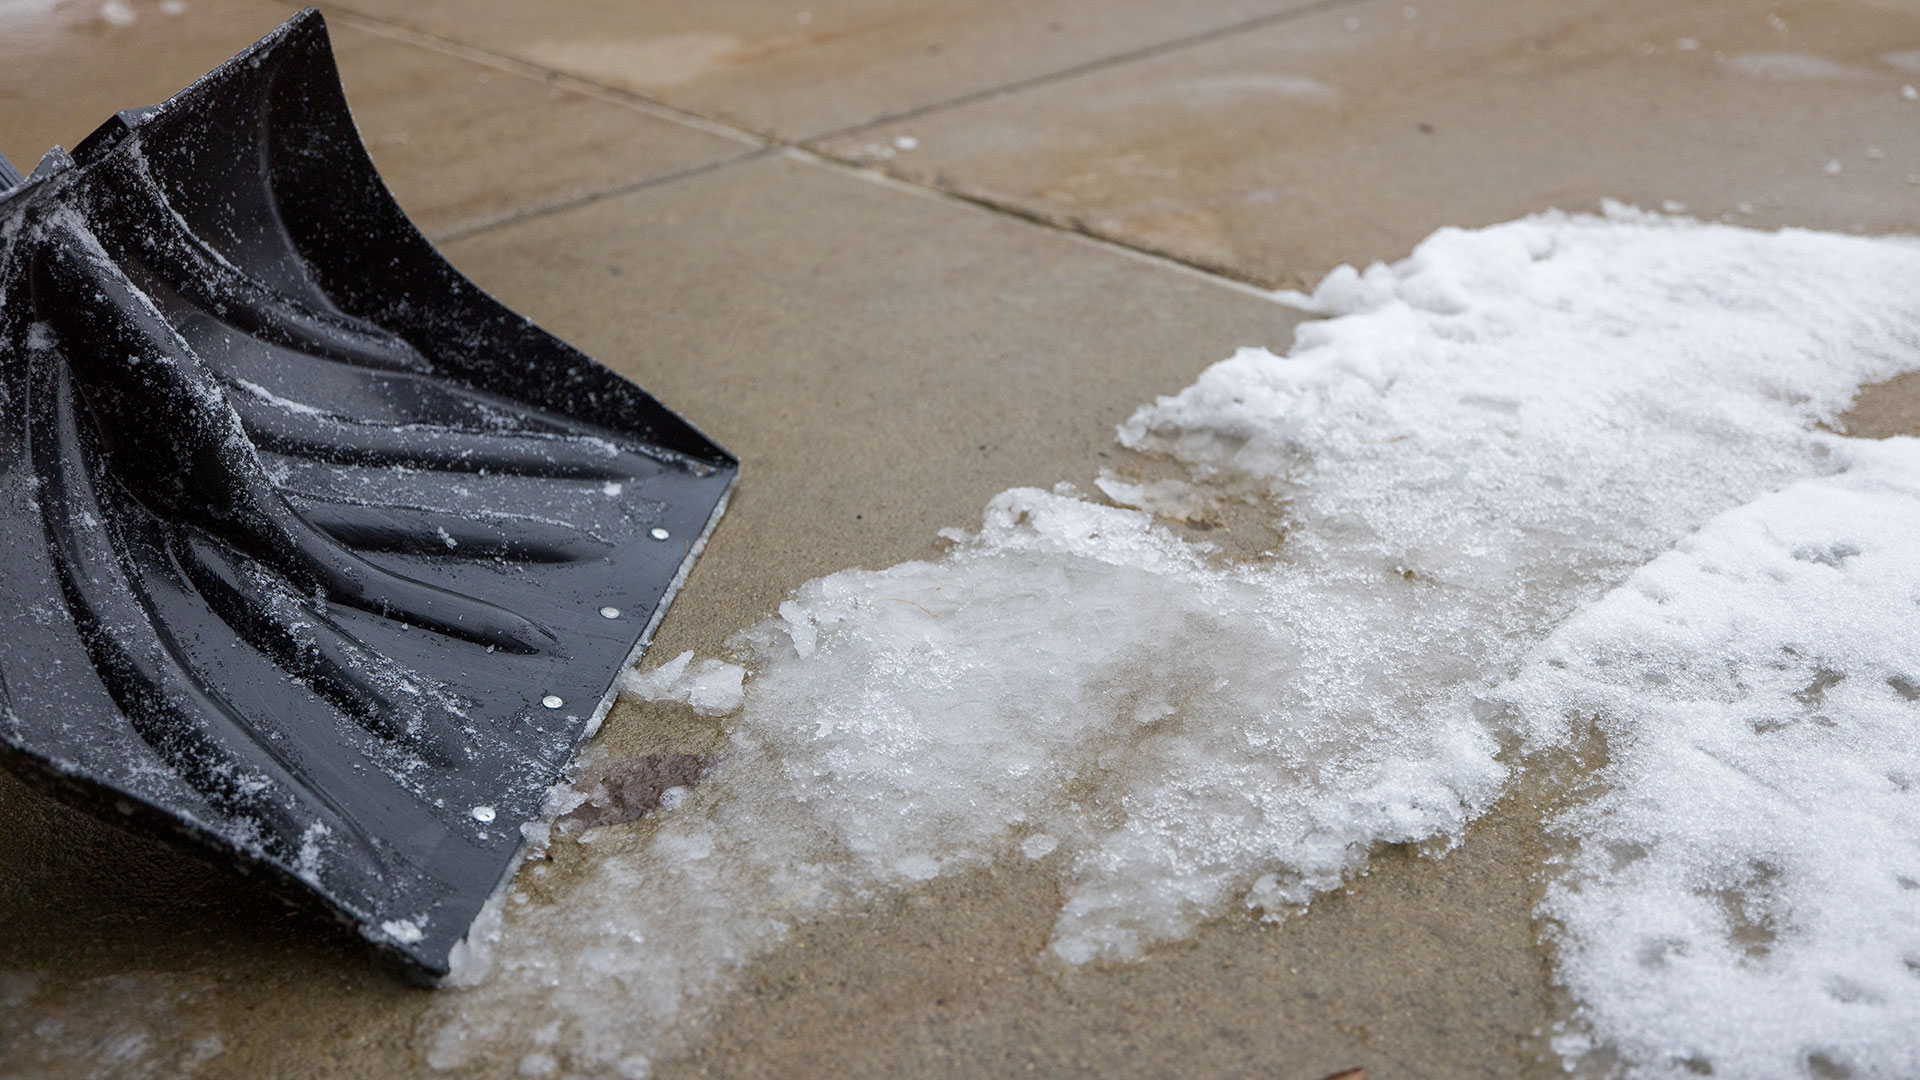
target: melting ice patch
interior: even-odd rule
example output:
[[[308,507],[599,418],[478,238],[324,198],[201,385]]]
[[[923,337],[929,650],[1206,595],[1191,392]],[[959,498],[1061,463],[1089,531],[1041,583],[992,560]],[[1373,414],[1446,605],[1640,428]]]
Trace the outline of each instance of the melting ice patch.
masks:
[[[1596,725],[1607,751],[1598,794],[1559,815],[1550,826],[1569,846],[1540,910],[1556,926],[1561,979],[1581,1003],[1576,1026],[1557,1042],[1571,1060],[1596,1049],[1623,1057],[1646,1075],[1912,1077],[1920,1070],[1920,441],[1852,447],[1848,472],[1794,485],[1722,515],[1556,631],[1509,691],[1549,747]]]
[[[1105,478],[1104,489],[1146,509],[1099,505],[1070,489],[1007,491],[943,559],[819,578],[735,642],[749,674],[730,720],[733,749],[649,835],[598,840],[583,879],[552,906],[509,907],[487,980],[438,1004],[430,1061],[454,1068],[485,1052],[523,1054],[524,1067],[645,1075],[655,1058],[682,1050],[686,1024],[792,927],[861,895],[1005,858],[1042,858],[1059,871],[1064,899],[1049,946],[1058,963],[1127,958],[1235,904],[1278,913],[1336,884],[1383,841],[1449,841],[1504,788],[1499,748],[1529,730],[1503,685],[1556,627],[1714,516],[1850,460],[1814,424],[1844,408],[1857,385],[1920,365],[1920,245],[1791,231],[1769,234],[1615,212],[1609,219],[1550,215],[1477,231],[1442,230],[1397,266],[1335,272],[1307,302],[1331,318],[1302,325],[1287,356],[1246,349],[1123,425],[1123,444],[1186,463],[1190,483]],[[1277,552],[1241,563],[1174,535],[1148,511],[1183,517],[1238,502],[1286,535]],[[633,684],[645,697],[733,705],[733,672],[683,657]]]

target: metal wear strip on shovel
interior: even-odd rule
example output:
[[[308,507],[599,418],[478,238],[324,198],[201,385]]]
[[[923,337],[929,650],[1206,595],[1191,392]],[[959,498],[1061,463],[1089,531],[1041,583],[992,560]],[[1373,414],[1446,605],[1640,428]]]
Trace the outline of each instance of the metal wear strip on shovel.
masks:
[[[637,657],[720,514],[738,471],[735,459],[639,388],[494,301],[455,271],[405,217],[377,175],[350,117],[321,16],[309,9],[163,105],[119,114],[66,154],[56,148],[27,179],[0,163],[0,533],[9,551],[0,562],[0,758],[19,775],[105,818],[196,846],[347,920],[408,975],[433,983],[523,851],[522,824],[540,820],[545,796],[611,704],[616,676]]]

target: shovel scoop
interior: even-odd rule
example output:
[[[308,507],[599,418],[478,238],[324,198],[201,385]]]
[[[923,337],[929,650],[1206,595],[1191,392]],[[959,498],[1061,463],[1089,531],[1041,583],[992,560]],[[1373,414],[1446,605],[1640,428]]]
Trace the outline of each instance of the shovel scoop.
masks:
[[[502,306],[457,273],[406,218],[377,175],[349,114],[321,16],[310,9],[162,105],[116,115],[67,154],[55,148],[27,178],[0,160],[0,576],[0,760],[21,777],[109,820],[189,845],[347,922],[404,973],[429,984],[447,976],[475,919],[515,868],[553,788],[611,705],[618,673],[637,659],[724,507],[738,462],[638,387]]]

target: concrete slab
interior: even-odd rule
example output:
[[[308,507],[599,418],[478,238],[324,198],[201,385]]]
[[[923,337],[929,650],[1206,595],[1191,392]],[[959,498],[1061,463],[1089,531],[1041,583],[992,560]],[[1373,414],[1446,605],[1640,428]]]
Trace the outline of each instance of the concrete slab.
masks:
[[[753,145],[654,117],[632,106],[343,25],[330,26],[350,104],[380,172],[410,215],[429,235],[438,236],[753,152]],[[0,149],[25,171],[55,143],[71,147],[115,111],[162,100],[271,30],[298,7],[264,0],[196,0],[176,7],[151,4],[129,5],[110,22],[92,5],[66,5],[42,16],[0,15],[0,102],[6,102],[6,122],[0,126]]]
[[[153,0],[116,4],[19,4],[0,9],[0,147],[0,152],[26,173],[52,145],[72,147],[118,110],[153,104],[168,97],[284,21],[299,6],[263,0],[207,0],[165,5]]]
[[[1491,224],[1552,207],[1592,211],[1604,197],[1763,226],[1790,224],[1863,232],[1920,231],[1920,101],[1908,96],[1920,73],[1920,14],[1909,5],[1843,0],[1756,5],[1736,0],[1680,5],[1648,0],[1519,5],[1508,0],[1367,0],[1230,38],[837,138],[821,147],[834,155],[879,164],[899,175],[1269,285],[1303,286],[1341,262],[1396,258],[1437,227]]]
[[[337,6],[502,54],[786,139],[811,137],[1103,60],[1284,14],[1314,0],[1207,0],[1177,4],[1145,0],[990,0],[961,4],[935,4],[898,0],[730,0],[724,3],[605,4],[568,0],[531,5],[505,0],[350,0]]]
[[[661,1080],[697,1077],[1265,1077],[1318,1080],[1363,1067],[1368,1078],[1546,1078],[1562,1075],[1541,1035],[1555,1020],[1544,961],[1532,950],[1530,873],[1538,839],[1523,802],[1497,809],[1440,863],[1403,848],[1375,853],[1370,875],[1277,927],[1245,915],[1202,926],[1191,940],[1153,950],[1141,962],[1057,973],[1038,963],[1059,901],[1055,880],[1029,867],[1003,866],[886,898],[854,916],[802,928],[793,945],[753,967],[745,987],[709,1025],[710,1040],[698,1053],[657,1070]]]
[[[376,164],[395,196],[421,229],[436,239],[536,210],[635,185],[756,152],[757,146],[655,117],[623,103],[336,23],[331,27],[347,95]]]

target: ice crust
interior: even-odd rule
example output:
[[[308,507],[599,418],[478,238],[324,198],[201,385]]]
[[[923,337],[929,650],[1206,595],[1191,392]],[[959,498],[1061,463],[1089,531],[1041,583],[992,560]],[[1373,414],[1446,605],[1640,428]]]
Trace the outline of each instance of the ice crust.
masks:
[[[1124,445],[1186,463],[1192,484],[1109,479],[1102,489],[1145,508],[1102,505],[1068,487],[1005,491],[943,558],[813,580],[734,643],[749,674],[730,720],[732,749],[682,802],[642,832],[601,839],[561,902],[508,909],[489,978],[443,1000],[430,1020],[431,1064],[452,1069],[503,1052],[529,1069],[645,1075],[748,961],[780,942],[793,926],[868,894],[1012,857],[1056,867],[1065,899],[1048,946],[1055,963],[1126,959],[1238,904],[1278,916],[1361,869],[1375,844],[1424,841],[1441,851],[1509,782],[1502,747],[1572,738],[1558,698],[1527,658],[1555,629],[1715,516],[1857,460],[1844,440],[1814,428],[1844,408],[1857,386],[1920,365],[1920,244],[1800,232],[1762,233],[1614,210],[1606,217],[1541,216],[1477,231],[1441,230],[1399,265],[1335,271],[1305,303],[1330,318],[1301,325],[1287,357],[1248,348],[1122,425]],[[1589,913],[1567,876],[1544,909],[1564,927],[1565,979],[1586,1003],[1583,1024],[1640,1069],[1667,1071],[1681,1020],[1649,1028],[1641,988],[1661,975],[1615,961],[1583,935],[1622,934],[1639,892]],[[1279,551],[1236,563],[1155,519],[1238,499],[1285,532]],[[681,656],[631,684],[644,697],[693,703],[702,685],[730,698],[731,672]],[[1857,944],[1879,964],[1860,990],[1900,1009],[1885,931],[1863,927]],[[1788,1000],[1767,1007],[1779,1046],[1811,1047],[1823,1021]],[[1737,965],[1716,970],[1728,1015],[1765,992]],[[1644,864],[1655,885],[1684,877],[1692,850],[1677,844]],[[1843,1008],[1813,974],[1766,985]],[[1829,761],[1838,791],[1862,790],[1875,770]],[[1658,828],[1660,803],[1639,817],[1591,819],[1609,829]],[[1860,659],[1841,696],[1875,693],[1872,662]],[[1884,855],[1913,850],[1883,830]],[[1768,848],[1782,875],[1801,868]]]
[[[737,665],[710,659],[697,666],[692,666],[693,652],[687,651],[648,672],[630,671],[623,678],[621,692],[642,700],[686,703],[701,716],[725,716],[739,709],[744,699],[742,684],[745,671]]]
[[[1571,1060],[1621,1056],[1645,1075],[1913,1077],[1920,1074],[1920,650],[1920,441],[1850,446],[1846,473],[1795,484],[1719,517],[1557,630],[1508,691],[1547,748],[1596,727],[1607,750],[1597,793],[1560,814],[1550,825],[1568,847],[1540,910],[1555,925],[1561,978],[1581,1004],[1576,1023],[1556,1041]]]

